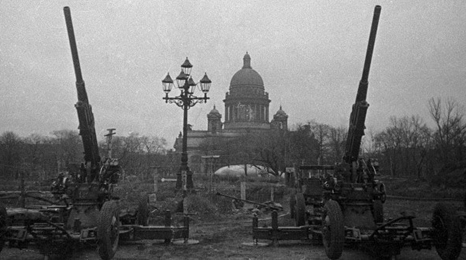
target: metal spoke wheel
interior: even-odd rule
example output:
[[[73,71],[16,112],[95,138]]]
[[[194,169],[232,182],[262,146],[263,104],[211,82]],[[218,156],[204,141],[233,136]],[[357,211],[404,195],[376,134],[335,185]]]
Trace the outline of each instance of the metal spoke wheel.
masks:
[[[462,232],[460,220],[456,213],[456,209],[453,205],[444,203],[439,203],[435,205],[432,220],[432,236],[433,242],[437,252],[441,259],[446,260],[457,259],[461,253],[462,245]]]
[[[303,193],[298,193],[296,194],[295,207],[295,214],[294,212],[295,222],[296,226],[302,226],[306,224],[306,218],[305,199]]]
[[[344,230],[344,222],[343,215],[341,209],[339,205],[336,201],[328,200],[324,206],[324,211],[322,217],[322,240],[325,250],[327,257],[331,259],[338,259],[342,255],[345,237]]]
[[[99,240],[99,253],[100,257],[104,260],[109,260],[113,258],[116,252],[118,246],[119,238],[119,228],[120,224],[119,217],[119,208],[116,201],[108,201],[104,203],[100,213],[97,229]]]
[[[146,226],[148,225],[149,213],[149,197],[146,193],[144,196],[142,196],[139,202],[137,212],[137,220],[136,220],[138,225]]]

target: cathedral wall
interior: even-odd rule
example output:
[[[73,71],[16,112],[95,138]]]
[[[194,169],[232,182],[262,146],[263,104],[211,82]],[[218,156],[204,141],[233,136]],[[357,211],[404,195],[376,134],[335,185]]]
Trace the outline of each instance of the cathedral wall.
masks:
[[[229,129],[270,129],[270,124],[265,122],[264,123],[252,122],[225,122],[224,125],[224,129],[228,130]]]

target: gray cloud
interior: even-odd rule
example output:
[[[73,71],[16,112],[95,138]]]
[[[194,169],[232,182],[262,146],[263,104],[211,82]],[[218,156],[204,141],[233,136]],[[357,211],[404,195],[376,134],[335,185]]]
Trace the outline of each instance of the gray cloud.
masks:
[[[206,129],[206,115],[214,105],[223,113],[223,100],[233,74],[242,67],[242,56],[247,51],[251,54],[253,68],[261,74],[271,98],[271,113],[275,113],[281,104],[290,117],[290,124],[306,122],[313,119],[323,123],[346,126],[362,70],[374,5],[373,1],[240,1],[75,1],[71,3],[67,1],[9,1],[2,1],[0,16],[2,36],[0,43],[0,110],[0,132],[11,130],[24,136],[32,133],[47,134],[56,129],[76,129],[78,123],[74,105],[76,98],[73,71],[62,8],[70,4],[83,74],[95,116],[98,134],[108,127],[116,127],[118,134],[123,135],[132,132],[163,137],[171,143],[182,128],[182,111],[178,107],[162,102],[161,80],[169,70],[172,76],[179,73],[181,64],[187,56],[193,64],[193,77],[198,81],[206,71],[212,80],[211,99],[208,104],[200,104],[190,110],[189,121],[197,129]],[[369,81],[368,101],[371,105],[368,114],[367,125],[377,129],[388,125],[388,117],[418,114],[428,122],[427,101],[430,97],[454,97],[461,103],[466,103],[465,76],[466,61],[464,52],[465,34],[464,30],[466,5],[460,1],[380,1],[382,11]]]

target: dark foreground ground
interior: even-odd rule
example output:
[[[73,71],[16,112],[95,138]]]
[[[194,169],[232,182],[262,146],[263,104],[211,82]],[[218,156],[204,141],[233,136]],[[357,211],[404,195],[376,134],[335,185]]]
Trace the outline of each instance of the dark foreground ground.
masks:
[[[146,244],[134,245],[121,245],[114,259],[117,260],[125,260],[182,259],[242,259],[246,260],[253,259],[279,259],[322,260],[327,260],[324,250],[322,246],[314,246],[304,243],[290,243],[276,247],[269,247],[253,248],[241,245],[241,243],[233,243],[229,245],[202,244],[186,246],[165,246],[158,244],[154,244],[147,242]],[[16,249],[7,249],[5,253],[3,251],[0,259],[13,260],[43,260],[42,256],[30,249],[20,251]],[[405,248],[397,259],[402,260],[422,259],[427,260],[435,260],[440,259],[434,250],[415,251]],[[369,260],[374,258],[363,252],[353,249],[346,249],[340,259],[345,260]],[[95,249],[87,249],[75,254],[71,259],[100,260]],[[466,259],[466,255],[463,251],[459,259]]]
[[[121,244],[114,259],[119,260],[180,259],[293,259],[327,260],[324,249],[321,245],[314,245],[307,241],[290,241],[282,242],[277,246],[247,246],[242,244],[246,242],[252,242],[251,229],[251,220],[239,219],[233,220],[225,219],[219,222],[207,223],[199,221],[192,226],[190,232],[190,238],[200,242],[195,245],[165,245],[158,241],[142,241],[132,244]],[[397,216],[397,212],[409,210],[417,214],[416,225],[428,227],[430,222],[431,212],[435,202],[421,201],[411,201],[389,200],[385,206],[385,218]],[[5,248],[0,254],[0,259],[11,260],[43,260],[42,256],[33,248],[22,250]],[[435,250],[415,251],[405,247],[397,259],[402,260],[420,259],[429,260],[440,259]],[[356,260],[375,259],[363,250],[354,248],[345,248],[343,255],[340,259]],[[71,259],[99,260],[96,248],[86,248],[75,252]],[[280,220],[281,225],[290,224],[289,216],[283,216]],[[466,259],[466,249],[463,249],[459,259]],[[263,214],[263,219],[269,216]]]

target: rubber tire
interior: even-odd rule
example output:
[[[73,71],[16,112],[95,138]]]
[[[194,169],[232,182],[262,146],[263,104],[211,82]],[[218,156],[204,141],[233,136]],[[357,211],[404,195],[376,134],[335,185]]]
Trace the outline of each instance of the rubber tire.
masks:
[[[444,203],[437,203],[434,208],[432,219],[432,228],[433,226],[432,235],[433,243],[436,248],[436,250],[441,259],[446,260],[457,259],[461,253],[462,245],[462,234],[461,223],[454,206],[450,204]]]
[[[380,200],[374,200],[373,203],[373,214],[374,222],[377,223],[383,223],[384,221],[384,215],[383,202]]]
[[[1,252],[3,248],[5,243],[5,239],[4,236],[7,229],[8,227],[8,223],[7,225],[8,218],[6,209],[3,204],[0,203],[0,252]]]
[[[341,257],[345,240],[345,234],[344,221],[343,214],[339,205],[336,201],[328,200],[324,206],[324,211],[322,217],[322,240],[325,250],[327,257],[331,259],[337,259]]]
[[[290,214],[290,218],[293,219],[295,218],[295,207],[296,203],[295,192],[292,192],[290,196],[289,203]]]
[[[306,218],[305,199],[303,193],[298,193],[296,194],[295,215],[295,222],[296,226],[302,226],[306,224]]]
[[[139,225],[144,226],[148,226],[149,212],[149,197],[146,193],[146,195],[142,196],[139,202],[137,211],[136,220],[136,224]]]
[[[118,246],[119,238],[119,228],[120,224],[119,217],[119,208],[116,201],[108,201],[104,203],[101,209],[98,221],[97,232],[98,232],[99,254],[102,260],[109,260],[113,258],[116,252]]]

